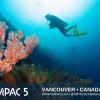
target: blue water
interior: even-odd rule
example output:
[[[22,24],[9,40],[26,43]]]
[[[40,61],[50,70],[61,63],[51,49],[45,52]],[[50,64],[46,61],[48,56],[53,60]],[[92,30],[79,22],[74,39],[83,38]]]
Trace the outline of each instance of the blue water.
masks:
[[[18,12],[14,12],[13,7],[15,6],[12,6],[10,0],[0,0],[0,11],[6,19],[10,21],[12,24],[20,30],[22,30],[26,36],[29,35],[31,35],[30,36],[34,34],[38,36],[39,38],[39,44],[41,47],[48,48],[55,56],[58,60],[58,61],[62,66],[61,66],[63,69],[63,66],[70,69],[76,72],[84,77],[87,77],[95,79],[98,81],[100,81],[100,77],[99,79],[100,73],[100,0],[96,0],[96,3],[91,7],[88,10],[82,17],[78,18],[76,18],[73,22],[68,19],[67,21],[67,16],[63,19],[67,22],[74,23],[78,25],[80,31],[86,31],[89,33],[85,36],[79,37],[64,37],[57,29],[51,30],[49,28],[45,21],[45,19],[44,17],[43,25],[41,24],[32,23],[31,21],[28,21],[19,17],[21,16],[16,13]],[[33,16],[34,18],[34,15]]]

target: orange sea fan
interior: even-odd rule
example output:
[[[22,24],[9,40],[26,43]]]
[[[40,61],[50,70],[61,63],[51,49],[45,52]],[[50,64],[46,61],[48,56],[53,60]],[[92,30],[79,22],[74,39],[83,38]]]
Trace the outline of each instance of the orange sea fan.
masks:
[[[14,33],[10,33],[10,36],[13,36],[11,37],[13,38],[10,37],[10,38],[7,43],[7,47],[4,53],[5,58],[10,60],[8,61],[13,65],[15,65],[17,61],[18,61],[27,57],[31,52],[29,52],[33,50],[32,49],[36,46],[38,41],[34,38],[36,38],[35,36],[32,41],[31,38],[28,38],[26,43],[25,44],[25,45],[21,42],[19,37],[14,35]],[[20,34],[19,32],[18,35]]]
[[[27,37],[24,42],[26,47],[28,51],[28,53],[32,53],[32,48],[36,47],[36,46],[38,42],[38,37],[35,37],[31,38]]]
[[[5,60],[0,61],[0,71],[4,73],[7,73],[11,71],[13,66],[11,65],[9,61],[5,59]]]
[[[1,59],[0,64],[0,71],[4,73],[7,73],[11,71],[16,63],[17,62],[22,59],[26,58],[31,52],[32,54],[32,49],[36,46],[38,42],[38,38],[36,37],[32,37],[34,38],[27,37],[24,42],[24,44],[21,40],[22,36],[22,32],[15,32],[17,33],[12,32],[10,33],[9,34],[7,42],[7,45],[6,49],[2,52],[0,52],[2,57],[3,56],[5,56]],[[1,32],[6,32],[2,29],[3,31]]]

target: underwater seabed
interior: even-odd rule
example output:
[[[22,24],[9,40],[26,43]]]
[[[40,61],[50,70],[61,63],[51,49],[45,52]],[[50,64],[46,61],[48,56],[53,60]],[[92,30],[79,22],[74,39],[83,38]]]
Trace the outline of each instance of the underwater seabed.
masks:
[[[10,73],[4,76],[3,80],[0,83],[0,88],[6,87],[11,88],[13,88],[12,87],[16,89],[16,88],[20,88],[22,89],[27,87],[29,91],[29,95],[25,97],[23,96],[23,92],[21,92],[21,96],[20,97],[16,96],[17,97],[13,96],[9,97],[10,96],[4,97],[0,97],[0,100],[6,100],[4,99],[11,100],[29,100],[60,100],[99,100],[99,97],[95,97],[91,96],[90,97],[86,96],[59,96],[61,95],[55,96],[51,96],[47,95],[42,96],[42,92],[43,93],[41,89],[44,87],[65,87],[63,88],[72,87],[91,87],[93,81],[90,79],[82,79],[75,75],[71,73],[66,70],[62,71],[54,70],[48,71],[46,68],[46,70],[41,69],[33,64],[23,64],[20,66],[16,66],[14,70]]]
[[[20,66],[16,66],[14,70],[12,72],[5,74],[0,82],[0,87],[6,87],[13,88],[11,87],[18,88],[22,88],[27,87],[29,90],[29,95],[25,97],[23,96],[17,97],[8,97],[7,100],[14,100],[14,98],[16,98],[16,100],[20,98],[20,100],[51,100],[52,97],[52,100],[84,100],[84,98],[86,98],[86,97],[78,96],[42,96],[42,92],[41,88],[46,87],[66,87],[64,88],[71,87],[85,87],[92,86],[92,82],[94,82],[90,79],[82,79],[75,75],[70,72],[66,71],[68,70],[60,71],[55,69],[54,71],[54,69],[50,71],[46,69],[41,69],[37,66],[36,66],[33,64],[21,64]],[[0,97],[0,99],[5,100],[2,98],[7,98],[5,97]],[[94,100],[93,98],[90,100]],[[87,97],[87,98],[91,98],[89,97]],[[89,99],[85,99],[88,100],[89,100]],[[22,92],[21,94],[23,94]]]

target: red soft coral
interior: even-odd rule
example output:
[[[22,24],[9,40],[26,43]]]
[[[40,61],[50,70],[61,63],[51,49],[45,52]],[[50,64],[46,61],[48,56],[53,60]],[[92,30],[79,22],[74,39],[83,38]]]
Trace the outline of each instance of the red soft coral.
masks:
[[[10,72],[16,63],[17,62],[22,59],[26,58],[31,52],[32,54],[32,49],[36,47],[34,46],[36,46],[38,42],[38,38],[36,37],[32,37],[34,38],[27,37],[24,42],[24,43],[21,41],[22,37],[22,33],[20,32],[15,32],[17,33],[12,32],[10,33],[9,34],[7,42],[7,46],[3,53],[0,52],[4,57],[0,62],[0,71],[4,72],[5,73],[6,73]]]

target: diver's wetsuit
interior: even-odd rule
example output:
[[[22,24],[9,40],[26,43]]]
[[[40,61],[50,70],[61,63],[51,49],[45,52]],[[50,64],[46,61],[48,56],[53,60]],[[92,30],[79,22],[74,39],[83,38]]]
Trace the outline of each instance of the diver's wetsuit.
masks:
[[[56,28],[65,36],[72,36],[70,37],[75,36],[80,36],[86,34],[86,32],[79,32],[77,26],[75,25],[68,28],[67,29],[68,24],[69,23],[67,23],[61,19],[56,16],[52,15],[46,15],[45,18],[50,22],[49,25],[50,29],[52,29]],[[72,30],[73,28],[73,34],[67,33],[71,30]]]

